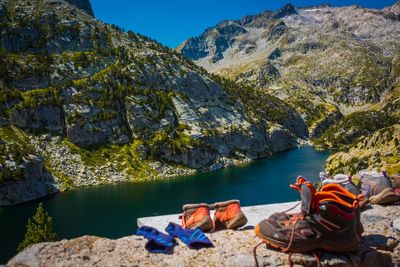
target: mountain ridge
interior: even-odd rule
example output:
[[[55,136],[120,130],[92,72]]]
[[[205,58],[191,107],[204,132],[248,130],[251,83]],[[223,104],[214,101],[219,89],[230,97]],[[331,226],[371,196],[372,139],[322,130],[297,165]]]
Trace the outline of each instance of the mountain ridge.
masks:
[[[357,116],[364,117],[360,112],[368,110],[375,111],[379,107],[398,99],[393,92],[398,85],[399,73],[397,69],[400,51],[397,40],[400,35],[400,19],[395,13],[400,2],[380,10],[364,8],[357,5],[338,7],[324,4],[316,6],[298,8],[288,5],[277,11],[266,11],[255,15],[243,17],[247,24],[240,24],[241,19],[217,24],[214,28],[210,28],[198,37],[188,39],[176,50],[210,72],[237,82],[243,82],[277,97],[288,104],[300,114],[308,126],[310,136],[319,146],[321,142],[328,142],[325,148],[346,150],[350,148],[345,144],[336,143],[335,147],[331,147],[328,141],[334,129],[341,132],[346,129],[339,129],[338,125],[349,127],[346,123],[340,124],[350,114],[355,112]],[[360,166],[369,167],[378,166],[382,167],[383,163],[372,162],[366,165],[364,161]],[[225,34],[227,27],[236,28],[230,35]],[[387,115],[385,120],[390,122],[391,112],[382,112]],[[392,148],[390,153],[398,154],[398,150]],[[351,140],[355,142],[359,136],[354,135]],[[191,57],[192,53],[201,57]],[[289,10],[289,14],[284,12],[280,15],[282,11]]]

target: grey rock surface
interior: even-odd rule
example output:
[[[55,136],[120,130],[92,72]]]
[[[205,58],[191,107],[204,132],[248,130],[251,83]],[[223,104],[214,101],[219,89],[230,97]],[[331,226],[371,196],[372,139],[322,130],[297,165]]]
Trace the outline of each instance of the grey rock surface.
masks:
[[[25,162],[20,165],[19,168],[26,170],[23,180],[5,182],[0,187],[0,206],[9,206],[29,201],[55,193],[59,191],[59,187],[53,176],[44,167],[44,159],[31,155],[30,158],[25,160]],[[12,170],[13,166],[17,168],[15,161],[6,161],[6,167]]]
[[[11,116],[11,122],[18,127],[28,129],[40,131],[56,132],[62,134],[64,129],[63,128],[62,111],[60,107],[43,105],[35,107],[19,109],[14,109]]]
[[[393,226],[394,230],[400,233],[400,218],[398,218],[393,221]]]

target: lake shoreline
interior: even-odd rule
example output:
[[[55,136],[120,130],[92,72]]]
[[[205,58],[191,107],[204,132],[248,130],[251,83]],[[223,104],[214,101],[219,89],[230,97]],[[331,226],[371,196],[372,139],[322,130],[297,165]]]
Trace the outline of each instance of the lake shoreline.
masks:
[[[82,187],[51,195],[44,198],[9,207],[0,207],[0,229],[7,229],[0,243],[0,247],[5,247],[0,253],[0,262],[4,262],[14,255],[16,247],[23,237],[28,217],[32,216],[39,202],[43,202],[44,208],[53,218],[55,230],[61,238],[73,238],[84,235],[93,235],[114,238],[125,236],[135,230],[137,218],[164,214],[179,213],[183,204],[204,202],[211,203],[236,198],[241,200],[243,206],[271,203],[293,201],[298,198],[298,194],[287,185],[294,181],[297,175],[303,175],[312,179],[317,177],[318,173],[324,165],[329,153],[316,151],[311,147],[306,146],[275,154],[269,158],[259,159],[241,167],[231,167],[209,172],[156,181],[138,182],[128,182]]]

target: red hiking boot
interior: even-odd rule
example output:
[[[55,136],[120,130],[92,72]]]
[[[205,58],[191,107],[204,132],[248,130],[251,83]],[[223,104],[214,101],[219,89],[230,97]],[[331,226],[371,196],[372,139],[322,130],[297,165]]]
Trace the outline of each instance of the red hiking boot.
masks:
[[[183,213],[181,217],[182,221],[182,226],[183,228],[194,229],[199,228],[204,232],[208,232],[212,230],[213,228],[213,222],[210,216],[210,207],[208,204],[204,203],[199,203],[201,204],[188,204],[183,206]]]
[[[239,200],[232,200],[224,202],[217,202],[211,206],[216,209],[213,220],[214,220],[214,226],[216,230],[223,229],[237,229],[243,226],[247,223],[247,219],[241,209]]]

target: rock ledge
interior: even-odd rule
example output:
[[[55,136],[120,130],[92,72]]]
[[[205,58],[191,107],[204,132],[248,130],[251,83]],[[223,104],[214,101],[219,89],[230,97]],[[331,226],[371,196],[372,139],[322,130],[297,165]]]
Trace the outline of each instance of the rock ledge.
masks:
[[[42,243],[31,246],[17,255],[8,262],[7,266],[139,266],[254,266],[254,261],[252,251],[254,247],[260,241],[254,236],[252,226],[239,231],[221,231],[208,235],[214,244],[214,248],[198,250],[191,250],[179,241],[172,255],[156,254],[149,254],[144,247],[146,242],[144,238],[132,235],[115,240],[91,236],[84,236],[79,238],[51,243]],[[323,266],[398,266],[400,262],[400,234],[393,229],[393,221],[400,217],[400,205],[386,207],[374,206],[362,213],[362,221],[365,229],[362,245],[357,253],[346,255],[342,254],[320,253],[320,259]],[[262,246],[257,249],[258,260],[262,266],[283,266],[288,265],[288,255],[268,249]],[[294,264],[305,266],[316,266],[313,256],[306,254],[294,254],[292,258]]]

